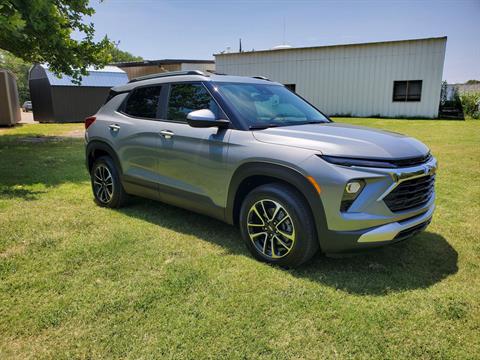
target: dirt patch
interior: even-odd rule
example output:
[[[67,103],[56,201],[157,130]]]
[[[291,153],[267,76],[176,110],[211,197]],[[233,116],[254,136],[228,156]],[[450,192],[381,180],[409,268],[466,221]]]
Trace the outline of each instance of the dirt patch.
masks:
[[[23,137],[18,139],[17,142],[20,143],[36,143],[55,142],[59,142],[65,140],[65,137],[55,136],[26,136],[28,137]]]
[[[83,138],[85,133],[85,131],[83,130],[75,130],[68,132],[64,134],[63,135],[67,137],[78,138]]]
[[[24,252],[26,248],[26,244],[24,243],[19,243],[21,244],[16,244],[2,252],[0,252],[0,258],[9,258],[20,254]]]
[[[55,142],[59,142],[67,140],[71,138],[83,138],[84,136],[84,131],[82,130],[74,130],[62,134],[61,136],[41,136],[43,135],[35,136],[27,136],[19,138],[16,142],[21,143],[38,143]]]

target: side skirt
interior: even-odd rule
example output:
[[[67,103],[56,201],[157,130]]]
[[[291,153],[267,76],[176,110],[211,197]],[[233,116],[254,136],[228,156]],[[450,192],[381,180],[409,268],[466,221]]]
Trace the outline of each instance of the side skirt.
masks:
[[[158,184],[144,180],[131,177],[127,175],[123,175],[121,180],[124,188],[127,193],[133,195],[158,201],[178,207],[182,208],[223,221],[225,221],[225,208],[218,206],[209,198],[205,196],[192,193],[181,190],[168,186]]]

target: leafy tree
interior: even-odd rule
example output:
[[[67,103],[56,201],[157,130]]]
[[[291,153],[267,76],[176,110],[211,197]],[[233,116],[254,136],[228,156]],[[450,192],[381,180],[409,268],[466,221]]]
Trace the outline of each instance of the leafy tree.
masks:
[[[139,56],[135,56],[127,51],[123,51],[115,47],[110,50],[111,62],[113,63],[120,62],[124,62],[141,61],[144,59],[143,58]]]
[[[28,83],[28,72],[31,64],[25,62],[21,59],[14,56],[6,51],[0,50],[0,68],[7,69],[13,72],[16,77],[18,90],[19,94],[20,105],[22,105],[24,101],[30,100],[29,88]]]
[[[469,85],[480,84],[480,80],[476,80],[472,79],[474,80],[468,80],[465,84]]]
[[[77,80],[81,80],[81,74],[86,75],[86,67],[91,66],[100,67],[109,63],[112,58],[110,54],[114,44],[106,37],[99,42],[94,42],[94,24],[83,22],[84,17],[94,15],[94,9],[89,6],[89,0],[0,0],[0,48],[5,50],[29,63],[48,63],[51,70],[59,75],[63,73],[71,76]],[[81,40],[76,40],[71,37],[73,32],[80,33]]]
[[[25,101],[30,100],[28,77],[29,70],[32,64],[24,61],[8,52],[0,49],[0,68],[9,70],[13,72],[16,78],[20,102],[20,106]],[[142,61],[143,57],[135,56],[128,52],[116,48],[112,48],[115,50],[110,53],[112,63],[113,62]]]

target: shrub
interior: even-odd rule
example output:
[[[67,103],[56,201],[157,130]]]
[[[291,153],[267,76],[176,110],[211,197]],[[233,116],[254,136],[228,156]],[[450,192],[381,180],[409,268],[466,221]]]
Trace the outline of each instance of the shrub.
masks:
[[[480,108],[479,110],[480,102],[480,92],[470,92],[466,93],[462,93],[460,96],[461,101],[463,108],[464,113],[476,119],[480,119]]]

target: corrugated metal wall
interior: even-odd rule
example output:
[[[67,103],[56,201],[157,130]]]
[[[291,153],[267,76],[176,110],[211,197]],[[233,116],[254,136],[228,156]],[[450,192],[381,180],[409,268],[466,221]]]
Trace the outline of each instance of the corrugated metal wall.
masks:
[[[32,103],[33,115],[35,121],[44,122],[55,122],[55,116],[53,107],[52,90],[45,69],[41,65],[37,64],[29,70],[29,84],[30,96]]]
[[[80,122],[84,121],[85,117],[95,114],[105,101],[112,86],[117,84],[119,80],[117,75],[112,75],[110,80],[111,86],[106,86],[106,78],[95,76],[90,78],[88,82],[84,79],[84,83],[98,83],[100,86],[52,85],[46,71],[43,66],[37,64],[32,67],[29,73],[29,85],[32,102],[34,119],[42,123],[57,122]],[[127,79],[125,74],[120,72],[126,84]],[[63,84],[60,78],[57,83]]]
[[[87,87],[79,86],[75,87],[55,86],[51,88],[53,101],[54,113],[54,122],[83,122],[86,117],[93,115],[97,112],[104,103],[109,93],[110,88],[104,87]]]
[[[42,78],[29,79],[30,99],[31,97],[34,120],[40,122],[55,122],[55,116],[53,106],[52,89],[46,76]]]
[[[268,51],[264,51],[216,55],[216,71],[233,75],[252,76],[261,75],[284,84],[296,84],[296,92],[330,115],[374,116],[395,117],[437,117],[438,113],[446,43],[446,38],[427,39],[365,44]],[[394,80],[423,80],[421,102],[392,102]]]

